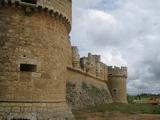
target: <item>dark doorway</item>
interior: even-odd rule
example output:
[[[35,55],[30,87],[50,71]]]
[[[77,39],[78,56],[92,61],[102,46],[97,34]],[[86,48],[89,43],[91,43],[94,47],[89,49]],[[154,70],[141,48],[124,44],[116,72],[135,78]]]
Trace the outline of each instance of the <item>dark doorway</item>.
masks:
[[[37,4],[37,0],[20,0],[23,2],[33,4]]]

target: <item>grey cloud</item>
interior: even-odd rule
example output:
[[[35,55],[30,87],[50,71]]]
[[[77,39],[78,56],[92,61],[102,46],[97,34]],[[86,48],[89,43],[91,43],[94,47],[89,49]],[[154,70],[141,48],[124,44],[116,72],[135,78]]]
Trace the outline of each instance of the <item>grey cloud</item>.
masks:
[[[108,7],[105,9],[106,4],[103,6],[104,0],[95,0],[93,3],[93,0],[75,0],[73,6],[73,27],[71,35],[72,37],[72,44],[78,45],[80,49],[80,53],[83,55],[87,53],[88,51],[102,54],[103,61],[108,64],[118,65],[120,66],[124,64],[129,67],[129,72],[128,89],[129,93],[148,92],[160,93],[160,88],[159,90],[160,82],[160,46],[160,21],[160,0],[154,0],[154,2],[150,0],[116,0],[116,6],[112,7],[108,2]],[[109,1],[112,2],[112,0]]]

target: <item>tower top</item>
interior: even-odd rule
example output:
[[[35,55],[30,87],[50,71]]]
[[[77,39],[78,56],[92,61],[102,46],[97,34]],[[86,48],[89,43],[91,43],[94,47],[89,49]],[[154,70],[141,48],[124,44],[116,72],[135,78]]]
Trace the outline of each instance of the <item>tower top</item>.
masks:
[[[44,8],[49,8],[47,9],[52,10],[59,13],[60,14],[61,14],[65,17],[71,22],[71,2],[73,1],[69,0],[37,0],[37,4],[38,6],[42,6]]]
[[[4,3],[15,4],[21,6],[25,6],[35,8],[40,8],[46,10],[44,11],[49,11],[50,13],[54,13],[59,15],[60,16],[64,17],[70,24],[71,22],[71,14],[72,0],[1,0],[1,4],[2,3],[6,4]]]
[[[101,61],[101,56],[99,55],[93,55],[90,53],[88,53],[88,59],[92,61],[99,62]]]
[[[119,67],[113,66],[115,67],[111,66],[108,66],[108,76],[113,77],[111,76],[123,77],[127,77],[128,75],[127,71],[127,67]]]

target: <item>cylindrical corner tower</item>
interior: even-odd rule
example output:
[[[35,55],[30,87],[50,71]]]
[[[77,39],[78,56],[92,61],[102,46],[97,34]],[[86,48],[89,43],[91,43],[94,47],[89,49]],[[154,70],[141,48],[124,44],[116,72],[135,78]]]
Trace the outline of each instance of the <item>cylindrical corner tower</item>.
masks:
[[[66,70],[67,66],[72,64],[71,61],[71,46],[69,40],[69,35],[71,28],[71,0],[0,0],[0,119],[2,118],[6,120],[40,120],[53,119],[58,118],[62,120],[66,118],[72,119],[72,116],[66,103]]]
[[[75,68],[80,69],[80,57],[77,46],[72,46],[72,66]]]
[[[113,102],[118,103],[128,103],[127,100],[127,90],[126,86],[127,76],[127,69],[126,67],[122,67],[120,68],[116,67],[112,68],[113,67],[108,67],[108,85],[112,96]]]

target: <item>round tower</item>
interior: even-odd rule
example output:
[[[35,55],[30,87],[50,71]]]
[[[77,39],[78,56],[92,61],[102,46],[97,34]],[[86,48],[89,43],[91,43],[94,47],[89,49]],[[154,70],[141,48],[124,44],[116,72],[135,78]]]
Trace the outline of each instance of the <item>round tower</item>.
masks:
[[[50,119],[54,118],[63,119],[67,118],[72,119],[71,113],[66,103],[66,68],[72,64],[71,61],[72,54],[71,47],[69,40],[69,35],[71,28],[71,0],[0,0],[0,119],[2,118],[6,120],[39,120]]]
[[[126,86],[127,76],[127,68],[125,67],[120,67],[122,68],[117,67],[111,68],[113,67],[108,67],[108,84],[113,100],[113,102],[118,103],[127,103],[127,90]]]
[[[72,66],[75,68],[80,69],[80,57],[77,46],[72,46]]]

